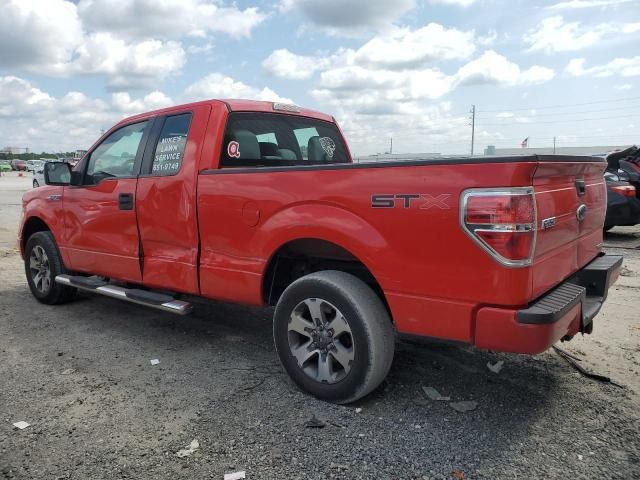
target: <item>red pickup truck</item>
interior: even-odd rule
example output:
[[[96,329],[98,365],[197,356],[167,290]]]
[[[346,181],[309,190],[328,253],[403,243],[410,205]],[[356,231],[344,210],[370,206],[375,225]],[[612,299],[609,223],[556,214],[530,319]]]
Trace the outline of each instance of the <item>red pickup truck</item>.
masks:
[[[73,170],[65,163],[47,163],[44,171],[47,186],[25,193],[19,240],[29,286],[36,299],[50,305],[68,301],[80,289],[184,315],[191,310],[190,296],[259,305],[276,305],[273,324],[275,345],[284,368],[301,388],[320,398],[339,403],[353,402],[381,384],[392,363],[395,335],[428,337],[471,344],[483,349],[534,354],[578,333],[591,333],[594,319],[618,274],[623,258],[601,253],[606,200],[603,160],[589,157],[543,156],[456,158],[364,164],[352,163],[349,150],[333,117],[290,105],[238,100],[211,100],[150,112],[123,120],[103,135]]]

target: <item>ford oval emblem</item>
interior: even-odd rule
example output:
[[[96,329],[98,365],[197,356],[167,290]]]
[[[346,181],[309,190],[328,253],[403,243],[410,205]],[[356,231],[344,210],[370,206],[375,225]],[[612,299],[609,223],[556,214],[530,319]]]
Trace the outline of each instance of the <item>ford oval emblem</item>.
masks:
[[[577,208],[576,215],[576,217],[579,222],[582,222],[585,218],[587,213],[587,209],[586,205],[582,204]]]

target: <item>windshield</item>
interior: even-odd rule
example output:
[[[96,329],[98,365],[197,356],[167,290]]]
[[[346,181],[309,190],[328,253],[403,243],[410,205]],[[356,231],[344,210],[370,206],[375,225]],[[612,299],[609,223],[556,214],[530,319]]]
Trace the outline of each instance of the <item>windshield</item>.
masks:
[[[351,161],[339,130],[335,124],[312,118],[282,114],[249,112],[245,113],[238,112],[230,114],[226,128],[221,158],[221,168],[236,167],[285,166],[345,163]]]

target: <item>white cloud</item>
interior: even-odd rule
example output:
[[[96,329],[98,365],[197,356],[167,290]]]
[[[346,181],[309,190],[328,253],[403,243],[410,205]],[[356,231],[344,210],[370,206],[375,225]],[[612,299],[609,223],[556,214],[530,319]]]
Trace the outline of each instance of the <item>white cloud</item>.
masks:
[[[353,35],[372,29],[378,29],[390,25],[416,6],[414,0],[396,0],[392,2],[385,0],[280,0],[280,12],[298,11],[313,25],[324,29],[330,33]]]
[[[352,109],[356,114],[394,114],[415,111],[415,103],[430,99],[438,99],[458,88],[470,85],[521,86],[542,83],[554,78],[555,72],[547,67],[537,66],[524,69],[492,50],[488,50],[479,57],[465,64],[454,73],[449,75],[436,68],[420,68],[403,70],[365,66],[355,63],[327,68],[321,72],[318,85],[311,93],[318,101],[335,107]]]
[[[185,94],[185,98],[192,101],[215,98],[233,98],[252,99],[268,101],[275,101],[289,103],[295,103],[287,98],[281,97],[268,87],[260,89],[250,86],[220,73],[212,73],[186,87]]]
[[[630,34],[640,30],[640,23],[602,23],[584,26],[579,22],[565,22],[562,16],[555,16],[544,19],[536,28],[531,30],[523,36],[523,40],[528,46],[530,52],[542,51],[548,54],[559,52],[575,51],[587,48],[597,44],[607,36],[612,37],[621,33]]]
[[[77,49],[73,60],[55,68],[65,74],[73,73],[88,74],[104,74],[111,77],[110,86],[118,88],[127,88],[143,86],[147,83],[161,79],[180,70],[185,62],[185,53],[180,44],[172,41],[164,42],[157,40],[147,40],[131,44],[127,44],[124,40],[115,38],[109,33],[97,33],[88,36],[82,46]]]
[[[498,33],[495,29],[490,29],[487,33],[487,34],[483,36],[479,36],[476,40],[478,44],[485,46],[490,46],[494,44],[495,44],[498,39]]]
[[[544,19],[538,27],[523,36],[525,43],[529,45],[529,51],[542,51],[549,53],[580,50],[595,44],[608,32],[608,28],[602,28],[602,26],[582,27],[579,22],[564,23],[563,17],[559,16],[555,16]]]
[[[524,71],[516,64],[507,60],[505,57],[491,50],[483,53],[481,57],[472,61],[460,68],[456,75],[457,83],[461,85],[489,84],[504,85],[528,85],[546,82],[554,77],[554,71],[548,68],[539,66],[534,66]]]
[[[433,4],[448,5],[462,7],[467,7],[476,2],[478,0],[430,0],[430,3]]]
[[[640,22],[635,22],[637,23],[631,23],[623,24],[622,28],[622,32],[625,33],[634,33],[640,31]]]
[[[81,44],[83,35],[81,23],[74,4],[63,0],[50,0],[46,1],[30,0],[5,0],[0,3],[0,64],[4,67],[36,67],[43,64],[50,65],[67,61],[74,50]]]
[[[37,113],[38,109],[46,109],[54,100],[50,95],[33,86],[28,82],[20,78],[12,76],[0,77],[0,117],[8,119],[16,118]]]
[[[464,59],[469,57],[473,54],[475,49],[473,32],[464,32],[453,28],[448,29],[436,23],[430,23],[424,27],[413,30],[406,28],[395,28],[370,40],[357,50],[354,58],[358,63],[397,68],[409,68],[419,66],[435,60],[443,60]]]
[[[208,34],[219,32],[235,37],[248,37],[253,29],[265,19],[266,15],[254,7],[241,9],[235,6],[207,0],[120,0],[116,2],[109,0],[80,0],[77,5],[69,0],[0,0],[0,65],[33,73],[65,77],[80,75],[102,75],[108,78],[108,85],[110,89],[146,88],[156,82],[181,71],[186,61],[186,54],[179,40],[186,35],[208,38]],[[205,45],[189,47],[192,54],[209,52],[214,47],[210,40]]]
[[[470,57],[475,50],[473,31],[465,32],[455,29],[448,29],[438,24],[431,23],[423,27],[415,29],[393,27],[369,40],[356,50],[343,48],[330,55],[297,55],[286,49],[277,49],[263,61],[263,67],[268,74],[282,78],[297,79],[307,79],[320,70],[342,69],[346,72],[351,68],[359,76],[359,70],[355,66],[364,69],[416,69],[434,61],[464,59]]]
[[[266,19],[266,15],[253,6],[242,10],[234,5],[227,6],[221,2],[212,2],[205,0],[165,0],[159,1],[143,0],[81,0],[78,4],[78,11],[86,26],[94,30],[106,31],[133,38],[177,38],[185,35],[200,36],[217,32],[224,33],[234,37],[249,37],[253,29]]]
[[[263,68],[270,75],[278,77],[298,80],[310,78],[315,72],[327,66],[327,60],[318,57],[312,56],[297,55],[286,49],[277,49],[270,54],[262,63]]]
[[[205,42],[207,43],[188,45],[187,52],[192,55],[196,55],[207,54],[211,53],[215,49],[215,44],[211,41]]]
[[[165,107],[171,106],[173,102],[170,97],[159,91],[154,91],[141,98],[133,100],[127,92],[119,92],[112,94],[111,102],[115,110],[126,115],[132,115],[151,110],[159,109]]]
[[[624,84],[622,84],[616,85],[614,87],[615,89],[620,91],[631,90],[633,87],[633,85],[628,83]]]
[[[0,6],[0,60],[3,66],[23,69],[30,72],[57,76],[88,75],[105,75],[109,77],[109,86],[113,88],[142,87],[151,82],[178,72],[185,62],[185,53],[180,43],[172,41],[162,41],[153,39],[126,41],[109,32],[86,33],[83,29],[74,4],[68,1],[54,0],[30,0],[20,1],[12,0]]]
[[[623,4],[628,3],[633,0],[570,0],[557,3],[546,7],[548,9],[554,10],[571,9],[580,9],[598,7],[602,7],[617,6]]]
[[[197,100],[216,98],[244,98],[292,103],[290,99],[279,96],[272,90],[266,87],[259,89],[218,73],[213,73],[193,83],[175,100],[160,91],[155,90],[143,96],[135,97],[126,92],[114,92],[108,100],[90,97],[80,92],[71,91],[61,96],[54,96],[44,91],[29,81],[15,76],[0,76],[0,145],[28,146],[34,151],[69,151],[88,147],[96,141],[101,131],[109,128],[123,118],[180,103]]]
[[[585,68],[586,60],[583,58],[577,58],[570,61],[565,70],[569,75],[576,76],[584,76],[607,77],[615,76],[629,77],[640,76],[640,56],[626,58],[617,58],[605,64]]]
[[[133,99],[126,93],[118,93],[113,95],[110,102],[88,96],[80,92],[71,91],[60,97],[56,97],[40,89],[27,80],[13,76],[0,77],[0,144],[7,145],[29,146],[33,151],[70,151],[90,146],[99,137],[101,130],[108,128],[124,117],[172,104],[172,100],[160,92],[153,92],[141,98]]]

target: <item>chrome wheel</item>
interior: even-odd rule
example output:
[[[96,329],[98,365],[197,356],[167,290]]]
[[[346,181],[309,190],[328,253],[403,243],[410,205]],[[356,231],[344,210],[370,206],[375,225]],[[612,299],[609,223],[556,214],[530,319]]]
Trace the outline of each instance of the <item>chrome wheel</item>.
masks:
[[[297,361],[298,365],[309,377],[318,382],[332,384],[338,382],[348,375],[354,359],[354,343],[351,329],[343,314],[333,304],[318,298],[308,298],[297,305],[291,313],[288,324],[288,342],[291,353]]]
[[[51,270],[48,257],[42,246],[36,245],[32,250],[30,255],[29,266],[32,281],[36,289],[42,293],[47,293],[51,285]]]

